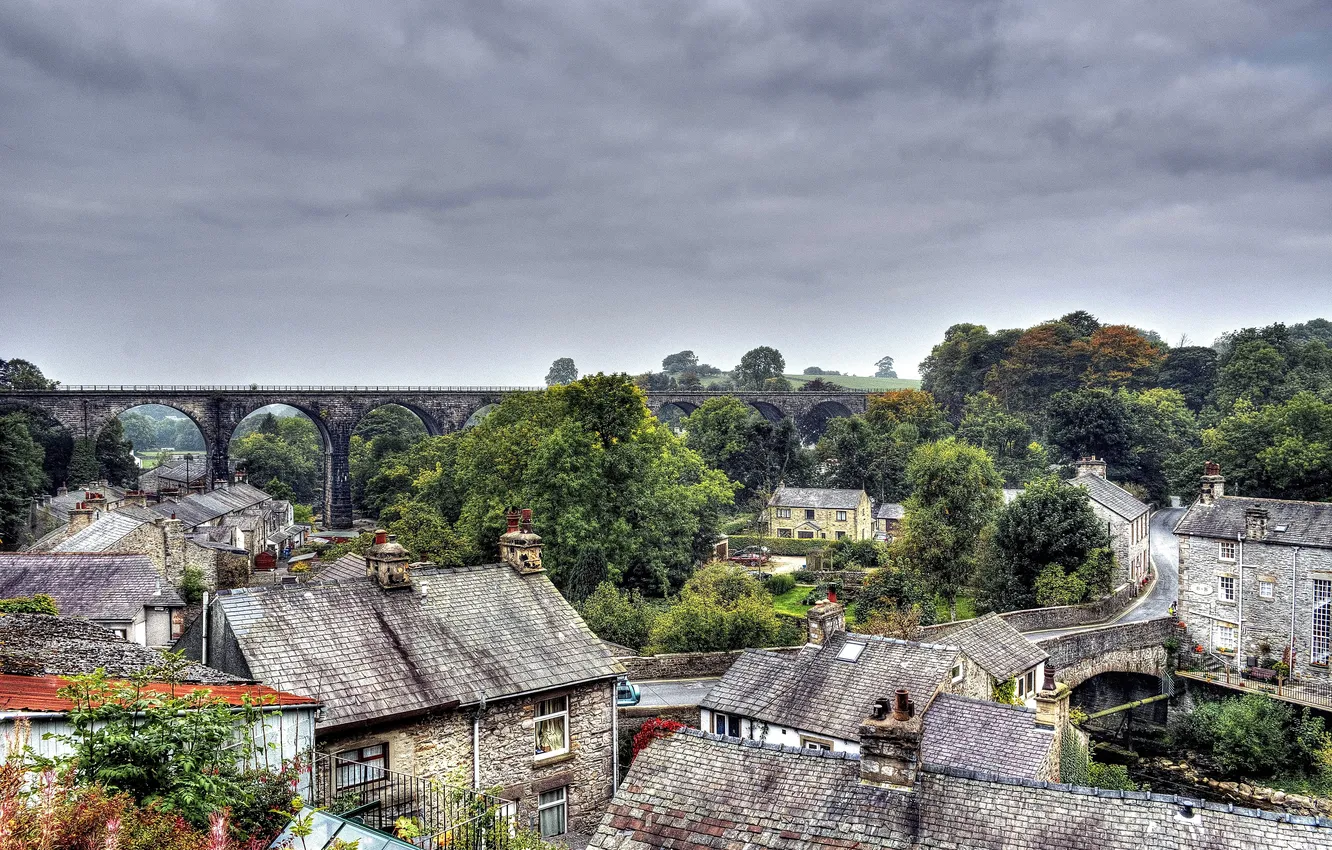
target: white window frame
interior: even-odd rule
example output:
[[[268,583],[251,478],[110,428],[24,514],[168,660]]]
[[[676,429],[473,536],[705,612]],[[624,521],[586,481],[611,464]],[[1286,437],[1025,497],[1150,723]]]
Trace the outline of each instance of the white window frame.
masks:
[[[1216,620],[1213,625],[1213,646],[1217,652],[1232,653],[1238,652],[1235,645],[1238,640],[1238,631],[1237,624]],[[1220,639],[1225,632],[1226,640]]]
[[[1022,699],[1025,695],[1024,687],[1025,681],[1025,676],[1020,675],[1014,678],[1015,686],[1015,696]]]
[[[712,733],[718,735],[737,738],[742,737],[742,718],[737,715],[713,711],[712,716]],[[736,734],[730,733],[733,727]]]
[[[1267,579],[1260,579],[1258,586],[1258,596],[1263,599],[1270,600],[1274,599],[1275,595],[1275,582]]]
[[[964,678],[964,667],[963,663],[959,661],[953,665],[950,671],[951,682],[955,684],[961,682]]]
[[[1237,541],[1223,541],[1219,542],[1218,555],[1219,560],[1223,561],[1234,562],[1237,558]]]
[[[534,756],[536,760],[543,760],[557,757],[568,753],[570,748],[569,697],[565,694],[538,700],[534,703]],[[559,749],[541,750],[542,721],[560,720],[563,728],[563,747]],[[558,701],[563,703],[563,708],[548,707],[546,712],[542,713],[543,704],[554,703]]]
[[[791,519],[791,508],[777,508],[777,517],[780,519]]]
[[[543,839],[565,834],[568,830],[568,786],[561,787],[542,792],[538,795],[537,818],[538,831]],[[546,832],[543,825],[542,816],[545,812],[556,808],[560,811],[559,818],[561,829],[557,832]]]
[[[1235,576],[1228,575],[1218,576],[1218,583],[1217,587],[1218,597],[1218,601],[1224,603],[1234,603],[1237,599],[1237,584]]]
[[[800,743],[801,749],[832,752],[834,745],[831,740],[808,736],[802,734],[800,737]]]
[[[847,521],[847,511],[843,510],[837,510],[836,513],[836,521],[843,522]]]
[[[1310,662],[1314,664],[1327,665],[1332,654],[1332,579],[1314,579],[1312,592],[1313,602],[1311,621]]]

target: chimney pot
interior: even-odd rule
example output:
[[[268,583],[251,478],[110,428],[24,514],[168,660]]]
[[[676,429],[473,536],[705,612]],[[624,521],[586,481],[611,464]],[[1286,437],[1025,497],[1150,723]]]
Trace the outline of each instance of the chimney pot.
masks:
[[[1055,671],[1053,667],[1047,662],[1044,668],[1044,674],[1042,686],[1042,690],[1049,691],[1054,691],[1056,688]]]
[[[383,529],[377,529],[374,533],[374,545],[381,545],[388,542],[387,531]]]
[[[1214,505],[1216,498],[1225,496],[1225,480],[1221,473],[1219,464],[1208,460],[1204,467],[1204,474],[1201,479],[1199,499],[1199,503],[1203,505]]]
[[[905,689],[898,689],[895,693],[895,699],[892,713],[893,719],[899,722],[904,722],[911,719],[914,715],[914,704],[909,701],[909,692]]]
[[[506,533],[518,532],[521,518],[521,514],[519,511],[510,509],[506,514],[507,529]]]

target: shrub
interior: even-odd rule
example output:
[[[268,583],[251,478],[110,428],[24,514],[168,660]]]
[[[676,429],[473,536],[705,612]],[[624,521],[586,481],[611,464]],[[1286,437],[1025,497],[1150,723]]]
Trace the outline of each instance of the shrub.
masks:
[[[1077,574],[1067,574],[1059,564],[1050,564],[1044,568],[1036,580],[1035,585],[1036,602],[1041,606],[1061,606],[1077,604],[1084,600],[1088,587]]]
[[[687,582],[678,601],[656,618],[652,625],[649,650],[653,652],[687,652],[720,651],[773,645],[780,628],[772,603],[772,597],[759,581],[737,565],[716,563],[702,568]]]
[[[44,594],[37,594],[30,597],[21,597],[6,599],[0,599],[0,614],[42,614],[55,616],[59,614],[55,601],[51,596]]]
[[[779,596],[791,591],[796,587],[796,581],[791,573],[774,575],[769,578],[767,582],[767,590],[774,596]]]
[[[1095,598],[1106,595],[1113,589],[1112,584],[1116,566],[1115,554],[1108,548],[1097,548],[1088,553],[1088,557],[1077,569],[1077,575],[1085,585],[1088,598]]]
[[[814,573],[806,569],[799,569],[790,574],[796,584],[812,585],[816,583],[816,578]]]
[[[1320,771],[1320,751],[1325,734],[1323,721],[1310,715],[1307,709],[1297,715],[1292,706],[1261,694],[1250,694],[1245,696],[1204,702],[1187,714],[1179,715],[1172,719],[1169,731],[1173,746],[1191,749],[1210,757],[1225,775],[1265,778],[1287,773],[1309,774]]]
[[[655,740],[671,736],[685,725],[675,720],[660,718],[650,718],[643,725],[633,739],[632,757],[636,758],[638,754]]]
[[[854,540],[850,538],[845,538],[828,543],[827,552],[834,570],[865,570],[877,568],[888,564],[889,548],[882,543],[872,540]]]
[[[207,589],[202,569],[187,566],[184,570],[180,587],[181,596],[188,604],[195,604],[201,601],[204,593]]]
[[[750,535],[737,535],[730,536],[728,545],[732,551],[736,551],[753,546],[765,546],[774,554],[788,556],[803,556],[823,548],[828,545],[828,541],[824,540],[791,538],[784,538]]]
[[[658,612],[636,591],[627,591],[619,589],[609,582],[603,582],[596,589],[579,607],[581,615],[591,630],[601,638],[640,651],[647,645],[653,624]]]
[[[1138,791],[1138,786],[1129,777],[1127,767],[1121,764],[1107,764],[1091,760],[1088,765],[1088,782],[1092,787],[1126,791]]]

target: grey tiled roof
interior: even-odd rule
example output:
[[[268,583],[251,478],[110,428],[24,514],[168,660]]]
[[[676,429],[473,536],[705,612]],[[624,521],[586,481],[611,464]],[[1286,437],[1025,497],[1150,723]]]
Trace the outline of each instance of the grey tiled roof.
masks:
[[[896,503],[879,502],[874,509],[874,518],[891,520],[894,519],[902,519],[905,514],[904,504]]]
[[[55,552],[99,552],[116,550],[116,544],[126,536],[144,525],[145,521],[119,511],[103,514],[86,527],[55,545],[50,551]]]
[[[60,614],[104,621],[130,621],[142,615],[144,606],[183,606],[184,602],[170,583],[162,579],[147,556],[139,554],[67,553],[0,553],[0,599],[44,594],[54,597]]]
[[[890,697],[899,688],[907,689],[917,704],[924,707],[948,674],[958,654],[957,647],[904,641],[888,638],[840,633],[822,646],[808,646],[793,655],[751,649],[743,654],[699,704],[703,707],[848,740],[856,740],[862,720],[869,715],[877,699]],[[856,662],[839,660],[837,656],[848,641],[866,646]]]
[[[321,568],[317,576],[322,580],[332,580],[352,582],[357,581],[366,581],[366,563],[363,556],[353,553],[348,553]]]
[[[0,673],[34,675],[72,675],[90,673],[101,667],[110,677],[129,677],[161,664],[165,658],[160,652],[120,638],[105,628],[78,618],[22,614],[0,615]],[[199,664],[187,664],[181,672],[182,682],[221,683],[247,681]]]
[[[1332,503],[1324,503],[1226,496],[1216,499],[1212,506],[1195,502],[1176,525],[1175,533],[1215,538],[1235,539],[1237,534],[1246,533],[1245,510],[1250,507],[1260,507],[1268,510],[1267,533],[1262,542],[1323,548],[1332,548]],[[1287,526],[1284,532],[1277,531],[1277,526]]]
[[[1148,511],[1149,507],[1127,491],[1112,482],[1095,474],[1085,473],[1072,479],[1069,483],[1082,487],[1087,491],[1090,498],[1126,520],[1135,519]]]
[[[798,488],[781,486],[769,502],[771,506],[834,509],[854,509],[859,506],[863,491],[859,490],[822,488]]]
[[[157,512],[147,507],[141,507],[137,505],[124,505],[115,509],[115,513],[150,522],[155,522],[163,518]]]
[[[62,495],[53,496],[46,502],[46,509],[62,521],[67,521],[71,510],[81,501],[86,501],[87,488],[79,488]],[[122,500],[126,491],[118,487],[102,484],[97,484],[94,491],[102,493],[106,497],[109,506]]]
[[[922,770],[914,793],[891,791],[859,783],[860,759],[844,753],[823,753],[721,738],[684,728],[668,738],[656,740],[639,753],[589,843],[592,850],[731,850],[812,850],[816,848],[864,848],[870,850],[1100,850],[1267,848],[1274,850],[1311,850],[1332,843],[1332,820],[1279,814],[1190,800],[1199,816],[1195,823],[1178,818],[1181,797],[1081,788],[955,769]]]
[[[163,502],[151,508],[162,516],[176,516],[187,529],[226,515],[239,512],[249,507],[260,504],[271,499],[267,494],[248,484],[239,483],[205,493],[186,496],[177,501]]]
[[[963,653],[997,679],[1005,680],[1034,667],[1049,657],[1045,651],[1024,636],[998,614],[991,613],[978,618],[940,627],[929,632],[930,638],[959,646]]]
[[[253,676],[273,686],[319,697],[327,709],[326,725],[337,726],[454,704],[467,704],[615,676],[624,670],[544,575],[519,576],[507,565],[414,569],[412,588],[386,591],[362,574],[357,580],[234,590],[217,597]]]
[[[1026,779],[1045,779],[1044,770],[1055,740],[1053,729],[1035,726],[1035,710],[941,693],[925,711],[921,761],[932,766],[967,769]]]

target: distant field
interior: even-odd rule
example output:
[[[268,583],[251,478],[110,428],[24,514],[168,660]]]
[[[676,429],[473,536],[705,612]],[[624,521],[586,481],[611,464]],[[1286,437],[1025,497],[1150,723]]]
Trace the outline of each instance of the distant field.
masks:
[[[916,379],[884,378],[857,376],[813,376],[788,374],[784,376],[796,387],[817,377],[822,377],[825,381],[832,382],[851,390],[882,391],[902,389],[919,389],[920,381]],[[702,379],[705,385],[721,379],[721,375],[717,377]]]

